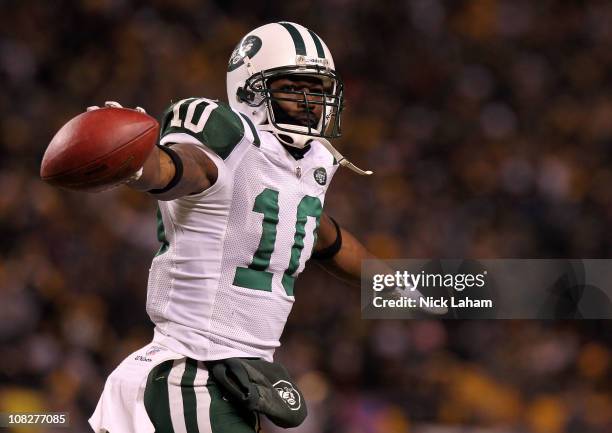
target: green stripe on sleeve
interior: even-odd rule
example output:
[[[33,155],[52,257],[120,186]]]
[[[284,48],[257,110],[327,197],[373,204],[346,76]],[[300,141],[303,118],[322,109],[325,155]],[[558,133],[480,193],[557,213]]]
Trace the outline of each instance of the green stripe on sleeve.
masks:
[[[279,22],[278,24],[282,25],[290,34],[293,40],[294,46],[295,44],[296,55],[306,55],[305,43],[299,31],[293,24],[285,22]]]
[[[168,390],[168,377],[173,366],[174,360],[169,360],[160,364],[151,370],[148,376],[144,396],[144,404],[148,415],[155,428],[155,433],[174,433],[170,413],[170,408]]]
[[[250,119],[245,115],[241,112],[240,114],[249,126],[254,138],[253,143],[256,147],[260,147],[260,140],[256,129],[254,125]]]
[[[197,402],[194,387],[194,383],[197,371],[197,361],[187,358],[186,361],[185,370],[181,380],[181,391],[183,402],[183,408],[187,433],[199,433],[197,421]]]
[[[325,58],[325,54],[322,43],[319,37],[313,32],[309,29],[308,30],[308,31],[312,38],[315,44],[317,52],[317,56],[320,58]]]
[[[178,102],[170,107],[165,113],[162,122],[161,138],[174,133],[188,134],[213,151],[224,160],[242,140],[244,133],[244,127],[240,118],[227,104],[202,98],[190,98]]]
[[[219,106],[212,111],[203,131],[204,143],[223,159],[226,159],[233,150],[240,142],[244,135],[244,126],[237,114],[227,106],[219,104]]]

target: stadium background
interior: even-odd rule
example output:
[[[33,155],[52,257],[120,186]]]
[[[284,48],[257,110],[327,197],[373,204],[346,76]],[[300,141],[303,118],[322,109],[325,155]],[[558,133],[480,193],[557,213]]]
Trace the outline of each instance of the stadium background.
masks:
[[[369,180],[340,169],[328,196],[326,209],[381,257],[540,257],[605,258],[611,256],[612,182],[611,157],[612,131],[612,5],[608,2],[497,0],[467,1],[416,0],[396,2],[336,0],[283,2],[164,0],[3,1],[0,30],[0,326],[0,411],[70,411],[73,432],[83,432],[107,375],[126,354],[149,341],[153,331],[144,310],[147,269],[157,247],[153,199],[124,188],[94,196],[52,189],[37,178],[40,159],[55,130],[87,106],[114,99],[128,106],[140,105],[157,117],[171,101],[194,95],[225,99],[225,71],[228,57],[241,35],[262,23],[281,19],[299,22],[315,30],[329,44],[346,87],[345,134],[338,147],[359,165],[376,171]],[[338,283],[312,265],[298,284],[295,307],[276,355],[300,381],[309,400],[311,414],[301,433],[487,432],[612,432],[612,328],[607,321],[361,321],[357,290]]]

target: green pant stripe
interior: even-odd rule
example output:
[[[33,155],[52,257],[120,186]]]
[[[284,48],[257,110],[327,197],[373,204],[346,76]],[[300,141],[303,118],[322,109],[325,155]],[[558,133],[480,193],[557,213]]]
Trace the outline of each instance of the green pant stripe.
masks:
[[[199,433],[197,422],[197,402],[194,387],[194,383],[197,371],[197,361],[187,358],[186,363],[185,370],[181,380],[181,391],[183,402],[183,408],[187,433]]]
[[[282,25],[290,34],[293,40],[295,47],[296,51],[296,55],[306,55],[306,51],[304,39],[302,37],[298,29],[292,24],[285,22],[279,22],[278,24]]]
[[[162,363],[152,369],[148,376],[144,396],[144,404],[148,415],[155,428],[155,433],[174,433],[170,413],[170,407],[168,393],[168,377],[173,366],[173,359]]]

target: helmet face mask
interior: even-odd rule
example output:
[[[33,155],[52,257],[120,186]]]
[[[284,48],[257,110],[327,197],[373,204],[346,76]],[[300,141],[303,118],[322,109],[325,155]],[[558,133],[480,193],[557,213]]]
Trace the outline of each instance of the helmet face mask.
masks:
[[[315,33],[295,23],[280,22],[264,25],[248,33],[241,41],[233,52],[228,66],[227,87],[230,106],[248,116],[260,129],[270,131],[284,144],[301,148],[314,138],[327,139],[336,138],[341,135],[341,115],[343,107],[343,82],[334,70],[333,58],[326,45]],[[298,82],[302,80],[317,81],[321,86],[299,86],[294,89],[272,85],[276,80],[285,79]],[[315,120],[304,120],[311,116],[310,112],[318,116]],[[290,107],[291,114],[284,107]],[[297,112],[299,106],[299,116],[294,117]]]
[[[268,121],[271,126],[279,131],[295,134],[305,135],[314,138],[336,138],[341,136],[341,112],[343,108],[343,83],[334,71],[324,69],[317,65],[310,68],[281,67],[259,72],[248,78],[241,93],[242,101],[251,107],[265,106],[268,116]],[[321,114],[316,124],[309,122],[305,125],[287,121],[288,115],[282,116],[278,112],[281,102],[288,102],[295,103],[304,108],[304,113],[311,113],[317,108],[321,107]],[[269,83],[282,78],[298,81],[307,78],[314,78],[321,82],[323,88],[322,92],[310,92],[286,89],[272,89]]]

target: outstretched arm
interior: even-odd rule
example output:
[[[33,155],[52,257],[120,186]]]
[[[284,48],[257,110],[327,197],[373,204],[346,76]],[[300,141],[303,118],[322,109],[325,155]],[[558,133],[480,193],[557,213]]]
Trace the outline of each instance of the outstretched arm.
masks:
[[[214,184],[218,175],[217,167],[211,159],[200,149],[196,145],[187,143],[179,143],[170,146],[168,151],[156,146],[145,162],[142,174],[138,180],[127,183],[130,187],[137,190],[150,192],[159,200],[172,200],[187,195],[202,192]],[[173,152],[175,157],[170,157]]]
[[[361,266],[362,260],[376,258],[348,231],[338,226],[341,238],[341,243],[340,248],[332,257],[316,260],[324,269],[340,279],[356,286],[360,286]],[[331,252],[330,249],[338,240],[338,231],[335,224],[327,214],[323,213],[320,219],[317,242],[314,249],[313,257],[316,258],[317,253]]]
[[[168,201],[187,195],[203,192],[216,182],[218,175],[218,169],[214,162],[197,145],[190,143],[178,143],[161,146],[155,146],[147,158],[139,173],[135,173],[130,179],[126,179],[123,183],[136,190],[151,193],[158,200]],[[123,108],[117,101],[106,101],[104,107]],[[96,105],[87,107],[87,111],[97,110],[101,107]],[[144,109],[140,107],[134,109],[142,113],[147,113]]]
[[[328,215],[322,214],[320,221],[318,239],[313,252],[313,259],[319,254],[327,255],[327,258],[316,260],[326,271],[354,286],[360,286],[362,260],[369,259],[377,259],[377,257],[371,254],[352,234],[336,225]],[[419,290],[413,289],[408,290],[393,288],[387,293],[393,296],[404,296],[417,299],[423,296]],[[390,274],[394,272],[383,260],[376,260],[370,265],[376,268],[375,274]],[[418,307],[423,312],[435,315],[442,315],[448,312],[447,307]],[[338,232],[341,237],[340,249],[334,248],[338,241]]]

